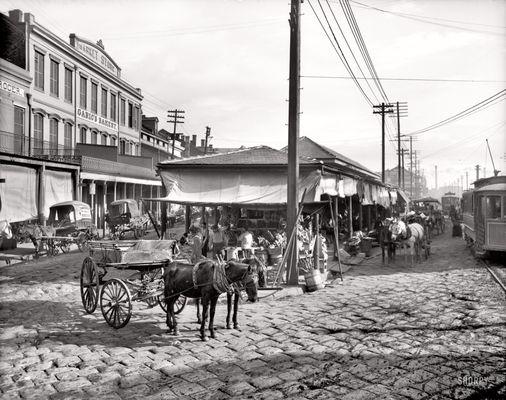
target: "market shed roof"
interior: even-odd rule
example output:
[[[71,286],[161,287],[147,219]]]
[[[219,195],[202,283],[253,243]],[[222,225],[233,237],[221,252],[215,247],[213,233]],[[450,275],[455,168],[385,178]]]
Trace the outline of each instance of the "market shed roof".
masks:
[[[341,165],[350,167],[373,178],[379,179],[379,175],[375,173],[356,161],[349,158],[336,151],[318,143],[307,137],[304,136],[299,139],[299,155],[305,157],[335,163]]]
[[[201,165],[210,166],[254,166],[287,165],[288,156],[286,152],[274,149],[267,146],[256,146],[223,153],[173,160],[162,161],[157,165],[162,169],[166,166],[182,167],[197,166]],[[307,157],[299,157],[299,165],[315,165],[320,164],[317,160],[311,159]]]

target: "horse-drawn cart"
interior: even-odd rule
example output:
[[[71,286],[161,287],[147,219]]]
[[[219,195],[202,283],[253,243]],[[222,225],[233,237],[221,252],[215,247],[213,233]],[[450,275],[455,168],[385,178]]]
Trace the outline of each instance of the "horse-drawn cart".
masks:
[[[95,311],[99,303],[103,317],[110,326],[117,329],[124,327],[130,321],[132,310],[132,301],[146,302],[150,308],[158,304],[166,312],[166,303],[163,296],[164,284],[163,276],[164,268],[174,259],[174,240],[142,240],[140,241],[123,241],[119,242],[103,241],[96,241],[90,242],[90,255],[83,261],[80,280],[82,301],[85,311],[90,314]],[[106,279],[107,273],[113,269],[131,272],[128,277]],[[176,312],[180,314],[186,303],[186,297],[180,296],[176,304]]]
[[[113,202],[109,205],[106,219],[110,232],[111,239],[124,239],[126,232],[132,232],[135,239],[140,238],[145,235],[149,220],[148,216],[142,214],[135,199],[121,199]]]

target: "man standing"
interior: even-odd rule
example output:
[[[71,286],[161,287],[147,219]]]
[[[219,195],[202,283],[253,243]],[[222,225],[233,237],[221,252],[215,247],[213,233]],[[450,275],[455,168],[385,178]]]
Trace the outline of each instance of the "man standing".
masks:
[[[214,257],[217,257],[218,255],[223,256],[222,251],[226,247],[228,239],[225,234],[223,230],[216,224],[212,226],[211,231],[209,238],[209,247],[212,251]]]

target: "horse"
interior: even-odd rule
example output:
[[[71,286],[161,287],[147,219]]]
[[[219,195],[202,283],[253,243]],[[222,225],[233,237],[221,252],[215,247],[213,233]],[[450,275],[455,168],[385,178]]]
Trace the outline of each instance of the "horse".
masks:
[[[252,256],[252,258],[239,260],[243,264],[249,264],[253,269],[254,267],[252,275],[247,275],[247,276],[243,286],[239,283],[232,284],[233,292],[227,292],[227,306],[226,329],[231,329],[230,324],[230,319],[232,308],[232,296],[233,298],[233,314],[232,316],[233,328],[240,331],[241,329],[237,321],[238,305],[242,290],[247,290],[254,285],[263,286],[259,284],[261,281],[261,277],[263,273],[262,263],[256,256]],[[200,299],[196,299],[197,317],[197,323],[202,324],[202,317],[200,311]]]
[[[200,336],[203,341],[209,340],[205,334],[205,325],[207,318],[209,306],[209,329],[211,338],[215,338],[214,325],[215,309],[219,295],[224,292],[230,292],[232,289],[230,285],[237,282],[248,283],[246,287],[248,296],[248,301],[253,302],[257,301],[257,282],[253,279],[252,284],[249,278],[254,274],[251,265],[230,261],[223,265],[208,259],[206,259],[194,265],[183,263],[176,261],[170,263],[164,272],[164,295],[167,306],[167,314],[166,323],[169,329],[175,335],[179,335],[174,309],[174,304],[180,294],[190,298],[202,298],[203,311],[200,329]]]
[[[395,259],[396,244],[392,237],[390,226],[392,222],[392,218],[387,218],[384,220],[378,219],[375,225],[375,229],[377,233],[377,239],[382,251],[382,263],[385,264],[385,254],[387,257],[387,263],[391,259]]]
[[[11,226],[7,220],[0,220],[0,238],[11,239],[13,236],[12,230]]]
[[[390,227],[391,234],[394,241],[400,241],[401,246],[404,248],[409,245],[411,257],[411,266],[413,266],[413,261],[414,253],[416,253],[417,260],[420,261],[420,250],[425,239],[423,226],[418,223],[413,223],[407,224],[403,221],[399,219],[394,219]],[[406,252],[404,252],[405,256],[405,264],[406,262]]]
[[[44,244],[41,239],[42,235],[43,236],[51,237],[56,235],[56,229],[52,225],[44,226],[36,224],[21,224],[19,227],[18,234],[21,240],[24,241],[28,238],[30,239],[34,246],[37,254],[43,250]]]

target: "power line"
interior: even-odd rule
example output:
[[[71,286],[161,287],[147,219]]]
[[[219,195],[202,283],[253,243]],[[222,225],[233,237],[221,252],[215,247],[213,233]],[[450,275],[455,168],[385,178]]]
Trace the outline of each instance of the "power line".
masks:
[[[462,111],[443,120],[433,124],[427,127],[410,133],[405,136],[415,135],[429,131],[438,128],[451,122],[453,122],[464,117],[489,107],[503,100],[502,98],[504,97],[506,93],[505,88],[499,92],[476,104]]]
[[[406,78],[382,77],[381,80],[392,81],[409,81],[432,82],[445,82],[468,83],[501,83],[506,82],[506,80],[489,80],[467,79],[459,79],[437,78]],[[301,75],[301,78],[327,79],[352,79],[351,77],[345,76],[316,75]],[[356,79],[361,80],[374,80],[374,78],[356,77]]]
[[[357,86],[364,97],[371,107],[373,103],[364,91],[362,87],[356,78],[347,61],[334,35],[332,31],[336,43],[335,45],[330,36],[313,6],[311,0],[307,0],[311,8],[321,27],[335,51],[338,56]],[[327,21],[328,22],[327,16],[323,13]]]
[[[364,8],[375,10],[380,12],[385,13],[391,14],[399,17],[433,25],[467,31],[477,33],[482,33],[503,36],[504,33],[482,30],[468,28],[431,21],[432,20],[436,20],[449,21],[455,23],[465,24],[469,24],[469,23],[433,17],[426,17],[413,14],[397,12],[386,10],[355,1],[350,0],[355,4]],[[500,29],[505,29],[505,27],[495,26],[488,26]],[[481,24],[474,24],[477,25],[483,25]]]

